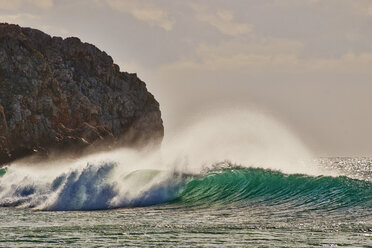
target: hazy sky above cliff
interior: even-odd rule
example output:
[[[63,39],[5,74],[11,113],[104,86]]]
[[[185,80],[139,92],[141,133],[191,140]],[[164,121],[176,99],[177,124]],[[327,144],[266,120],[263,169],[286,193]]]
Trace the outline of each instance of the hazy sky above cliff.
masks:
[[[128,0],[0,0],[0,21],[36,28],[50,34],[64,37],[77,36],[83,41],[92,43],[112,56],[115,62],[125,71],[136,72],[160,102],[167,132],[188,122],[196,113],[228,105],[263,111],[279,120],[291,129],[318,155],[372,155],[372,1],[364,0],[250,0],[210,0],[200,1],[150,0],[146,1]]]

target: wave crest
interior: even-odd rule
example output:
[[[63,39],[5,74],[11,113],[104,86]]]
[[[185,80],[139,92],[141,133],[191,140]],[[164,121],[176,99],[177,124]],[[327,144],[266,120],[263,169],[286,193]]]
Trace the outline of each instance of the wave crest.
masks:
[[[277,206],[283,209],[293,208],[330,210],[353,207],[372,208],[372,183],[367,181],[354,179],[342,176],[337,177],[321,176],[308,176],[301,174],[287,174],[266,169],[238,167],[225,162],[216,164],[201,174],[192,175],[166,171],[145,169],[126,172],[122,172],[117,164],[109,163],[89,164],[79,169],[74,169],[49,177],[35,173],[31,174],[26,171],[13,166],[6,169],[0,169],[3,174],[0,180],[0,206],[8,206],[25,207],[46,210],[93,210],[156,205],[164,203],[170,204],[174,207],[207,207],[232,205],[239,206],[258,205]]]

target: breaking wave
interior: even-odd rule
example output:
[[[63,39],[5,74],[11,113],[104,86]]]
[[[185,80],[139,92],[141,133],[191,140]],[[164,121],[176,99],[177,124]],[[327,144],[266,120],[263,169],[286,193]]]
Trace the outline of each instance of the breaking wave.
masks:
[[[246,168],[230,166],[211,170],[203,174],[195,175],[188,175],[157,170],[138,170],[115,177],[117,181],[112,180],[113,176],[117,171],[117,165],[108,163],[97,165],[88,165],[81,170],[74,170],[61,174],[49,181],[32,180],[29,176],[25,176],[19,180],[14,180],[14,176],[21,176],[10,168],[0,170],[3,174],[0,185],[0,206],[26,207],[45,210],[90,210],[145,206],[160,204],[168,204],[172,206],[191,207],[206,207],[236,204],[241,205],[284,205],[288,207],[297,207],[328,210],[349,207],[372,207],[372,183],[346,177],[308,176],[300,174],[294,174],[290,175],[266,169]]]
[[[120,149],[108,152],[98,153],[77,159],[51,160],[36,164],[25,161],[17,161],[7,167],[0,168],[0,206],[28,208],[43,210],[91,210],[146,206],[161,204],[174,207],[207,207],[233,204],[243,206],[255,204],[274,205],[289,207],[306,207],[323,209],[353,207],[371,207],[372,183],[367,180],[360,180],[342,176],[334,172],[325,171],[313,164],[311,154],[291,132],[280,124],[261,114],[230,111],[226,114],[216,115],[199,121],[188,129],[165,141],[160,151],[134,151],[126,149]],[[231,161],[216,164],[215,161]]]

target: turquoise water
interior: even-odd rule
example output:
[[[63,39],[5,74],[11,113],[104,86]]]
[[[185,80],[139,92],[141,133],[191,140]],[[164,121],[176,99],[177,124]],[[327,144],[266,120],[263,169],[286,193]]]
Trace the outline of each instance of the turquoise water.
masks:
[[[346,158],[320,159],[321,166],[337,171],[341,176],[310,176],[299,174],[286,174],[276,171],[253,168],[245,168],[229,164],[197,174],[165,173],[155,170],[139,170],[121,175],[119,179],[111,180],[117,169],[117,165],[108,163],[95,165],[88,165],[81,170],[74,170],[54,174],[48,178],[36,180],[22,170],[0,169],[0,221],[0,247],[159,247],[163,246],[192,247],[242,247],[246,246],[281,247],[347,246],[352,247],[372,247],[372,160],[367,158],[360,159]],[[122,181],[131,186],[130,190],[122,191]],[[136,190],[143,184],[148,185]]]

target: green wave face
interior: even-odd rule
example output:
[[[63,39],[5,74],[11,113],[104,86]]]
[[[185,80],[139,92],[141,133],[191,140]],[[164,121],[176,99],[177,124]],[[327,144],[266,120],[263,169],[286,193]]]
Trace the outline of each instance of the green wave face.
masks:
[[[5,175],[7,171],[7,167],[2,167],[4,168],[0,168],[0,177],[4,176]]]
[[[278,172],[263,169],[243,168],[227,168],[210,172],[202,178],[192,180],[188,182],[185,189],[182,193],[173,203],[194,206],[204,206],[234,204],[251,205],[259,204],[274,205],[289,207],[304,207],[314,209],[323,209],[328,210],[356,206],[372,208],[372,183],[370,182],[353,179],[346,177],[326,177],[324,176],[314,177],[297,174],[293,175],[288,175]]]

